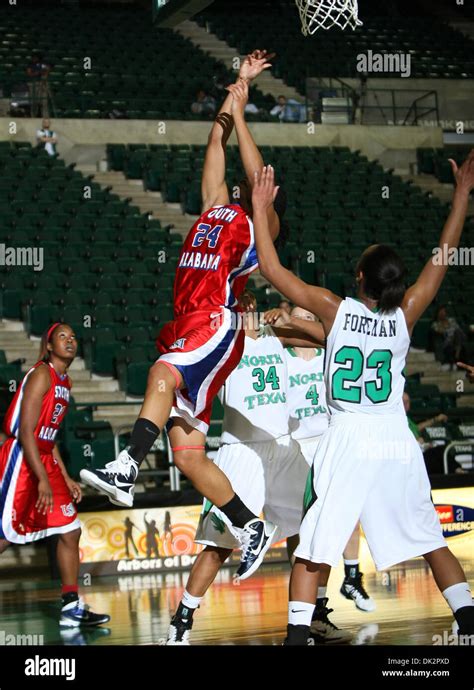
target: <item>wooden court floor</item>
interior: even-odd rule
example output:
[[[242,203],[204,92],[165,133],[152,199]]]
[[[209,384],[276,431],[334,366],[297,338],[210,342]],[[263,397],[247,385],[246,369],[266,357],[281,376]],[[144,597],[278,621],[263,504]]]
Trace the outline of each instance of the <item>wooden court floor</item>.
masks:
[[[57,589],[49,579],[8,578],[0,572],[0,645],[4,635],[36,635],[36,643],[48,645],[158,645],[164,642],[170,617],[177,606],[187,578],[187,573],[172,573],[96,578],[89,587],[81,588],[85,599],[95,610],[109,613],[112,617],[109,627],[89,632],[60,632],[57,622],[59,613]],[[338,626],[349,629],[354,635],[352,645],[432,645],[451,633],[452,617],[423,560],[417,559],[380,574],[368,569],[365,578],[366,588],[377,604],[376,611],[369,613],[362,612],[338,593],[343,574],[342,566],[333,570],[328,588],[329,606],[335,610],[330,617]],[[233,569],[223,569],[196,615],[190,643],[198,645],[280,645],[284,637],[287,613],[289,565],[264,565],[254,577],[236,586],[232,581]],[[474,567],[472,561],[463,563],[470,585],[474,585]]]

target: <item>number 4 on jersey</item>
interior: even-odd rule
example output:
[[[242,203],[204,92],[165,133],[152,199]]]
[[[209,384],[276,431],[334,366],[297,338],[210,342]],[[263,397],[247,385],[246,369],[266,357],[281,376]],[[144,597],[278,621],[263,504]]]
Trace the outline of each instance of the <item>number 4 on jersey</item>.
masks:
[[[319,393],[318,395],[316,384],[312,384],[309,388],[306,394],[305,398],[311,400],[311,404],[316,406],[319,402]]]

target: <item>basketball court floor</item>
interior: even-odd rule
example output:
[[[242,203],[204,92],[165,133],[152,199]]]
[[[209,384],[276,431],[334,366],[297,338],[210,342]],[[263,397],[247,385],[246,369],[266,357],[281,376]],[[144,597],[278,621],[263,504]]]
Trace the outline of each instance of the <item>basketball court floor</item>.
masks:
[[[188,573],[170,573],[94,578],[90,587],[82,587],[82,593],[94,610],[109,613],[112,618],[109,627],[89,632],[60,632],[57,623],[59,613],[58,590],[49,579],[34,579],[32,571],[32,579],[1,577],[0,585],[1,634],[43,636],[34,638],[33,644],[56,645],[164,645],[170,616],[178,606]],[[338,593],[343,575],[342,565],[333,571],[328,587],[329,605],[335,611],[329,616],[334,623],[351,631],[354,645],[421,645],[448,644],[447,638],[451,633],[452,616],[423,559],[416,559],[379,574],[364,562],[366,588],[377,604],[376,611],[369,613],[362,612]],[[190,644],[201,645],[281,645],[285,634],[287,613],[289,566],[285,564],[263,565],[255,576],[237,586],[232,579],[235,568],[224,568],[196,614]],[[471,560],[462,562],[469,582],[474,585],[474,567]]]

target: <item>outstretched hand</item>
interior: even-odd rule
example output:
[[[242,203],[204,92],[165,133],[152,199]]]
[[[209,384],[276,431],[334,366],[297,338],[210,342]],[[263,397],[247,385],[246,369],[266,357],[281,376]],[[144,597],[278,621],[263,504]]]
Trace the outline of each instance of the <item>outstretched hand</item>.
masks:
[[[265,50],[255,50],[246,56],[241,65],[239,72],[239,77],[249,81],[254,79],[262,72],[272,66],[270,61],[275,55],[275,53],[269,53]]]
[[[264,167],[261,173],[255,172],[254,177],[254,183],[252,193],[252,205],[254,212],[260,210],[265,210],[271,207],[280,187],[275,186],[274,171],[273,166],[269,165]]]
[[[470,192],[474,187],[474,150],[473,148],[460,168],[453,159],[449,159],[457,187],[465,188]]]
[[[272,325],[276,327],[283,327],[290,322],[291,318],[287,311],[279,308],[275,308],[270,310],[269,310],[264,313],[264,323]]]

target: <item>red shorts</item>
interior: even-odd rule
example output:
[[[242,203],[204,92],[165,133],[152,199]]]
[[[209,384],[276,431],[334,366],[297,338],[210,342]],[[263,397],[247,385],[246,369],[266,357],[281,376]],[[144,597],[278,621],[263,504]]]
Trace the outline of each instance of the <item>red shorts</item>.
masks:
[[[80,528],[80,522],[77,516],[77,511],[58,464],[51,453],[40,453],[41,460],[46,470],[53,495],[53,511],[46,514],[39,513],[35,507],[38,496],[38,481],[24,457],[22,447],[16,438],[8,438],[0,449],[0,537],[14,543],[23,544],[55,534],[64,533]]]
[[[176,391],[174,408],[171,416],[178,416],[184,419],[193,427],[205,433],[209,427],[213,400],[229,375],[239,363],[242,356],[244,345],[244,333],[239,312],[235,312],[226,308],[217,308],[212,311],[198,311],[188,315],[184,315],[165,325],[159,334],[156,344],[161,355],[159,361],[173,365],[180,373],[186,388]]]

